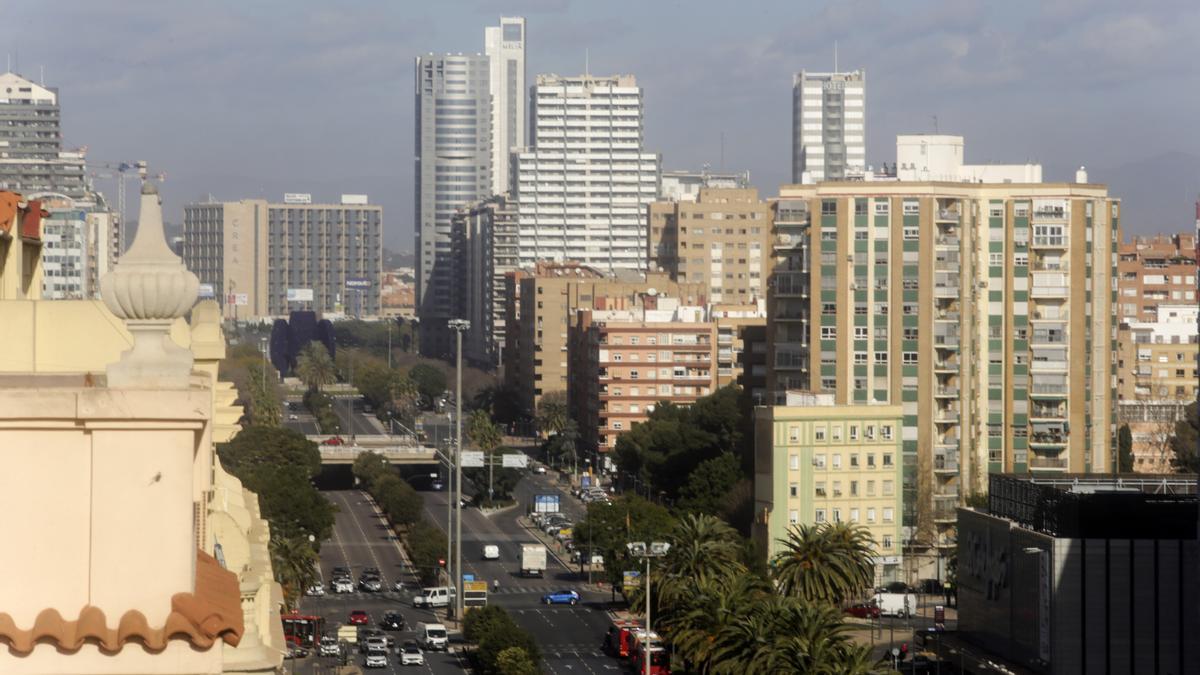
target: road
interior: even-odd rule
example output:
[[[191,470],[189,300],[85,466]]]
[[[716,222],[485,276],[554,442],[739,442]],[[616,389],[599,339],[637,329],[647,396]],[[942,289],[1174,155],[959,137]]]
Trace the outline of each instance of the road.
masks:
[[[387,433],[383,426],[373,415],[369,415],[364,412],[362,398],[356,395],[335,395],[333,399],[333,408],[342,428],[342,435],[378,435]]]
[[[373,623],[379,622],[385,611],[394,610],[402,612],[407,626],[406,630],[390,634],[398,644],[415,637],[413,630],[419,621],[437,621],[432,611],[413,609],[410,599],[417,583],[405,565],[398,545],[382,517],[374,508],[365,494],[356,490],[324,492],[338,508],[333,537],[322,545],[320,556],[322,574],[327,588],[330,583],[329,574],[335,566],[348,566],[356,579],[364,567],[376,567],[381,570],[387,588],[391,588],[395,580],[402,579],[409,590],[404,592],[329,594],[323,597],[304,597],[301,606],[302,613],[324,616],[326,633],[336,633],[338,625],[346,622],[350,611],[360,609],[368,612]],[[464,669],[457,653],[426,653],[424,668],[409,667],[401,668],[394,653],[389,656],[390,666],[374,672],[461,673]],[[315,674],[331,671],[339,659],[311,656],[286,663],[292,673]],[[363,665],[363,657],[354,652],[351,657],[359,666]]]

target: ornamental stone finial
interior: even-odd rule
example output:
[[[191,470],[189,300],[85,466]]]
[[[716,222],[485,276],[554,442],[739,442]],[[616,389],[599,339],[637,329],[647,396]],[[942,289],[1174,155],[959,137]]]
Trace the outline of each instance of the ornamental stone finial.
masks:
[[[101,296],[106,306],[117,316],[124,320],[134,339],[133,348],[123,353],[120,360],[107,366],[108,386],[114,388],[188,388],[193,361],[191,352],[178,346],[170,339],[169,332],[172,323],[187,312],[197,300],[199,281],[170,249],[164,236],[161,203],[155,185],[145,181],[142,186],[137,234],[131,247],[117,262],[113,271],[101,279]]]

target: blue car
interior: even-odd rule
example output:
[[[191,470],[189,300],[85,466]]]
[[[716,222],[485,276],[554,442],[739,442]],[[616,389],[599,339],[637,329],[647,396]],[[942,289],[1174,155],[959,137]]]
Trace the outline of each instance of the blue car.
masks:
[[[542,599],[543,603],[548,605],[555,604],[568,604],[574,606],[579,602],[580,596],[576,591],[570,590],[560,590],[544,595]]]

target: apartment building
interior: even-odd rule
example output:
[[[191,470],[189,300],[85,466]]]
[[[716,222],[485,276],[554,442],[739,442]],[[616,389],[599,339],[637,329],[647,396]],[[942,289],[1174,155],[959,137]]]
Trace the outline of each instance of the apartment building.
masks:
[[[707,307],[708,316],[717,329],[716,376],[717,388],[735,384],[745,387],[752,386],[751,378],[761,382],[760,386],[765,386],[765,370],[761,369],[757,374],[751,373],[749,379],[743,369],[743,356],[746,349],[750,348],[753,340],[753,330],[766,327],[766,302],[765,298],[751,304],[733,304],[713,303]],[[762,351],[765,355],[765,344],[761,344]]]
[[[568,406],[579,427],[581,448],[589,452],[607,453],[613,450],[620,435],[648,418],[655,406],[663,402],[686,405],[712,393],[716,386],[716,325],[710,321],[706,307],[683,305],[679,299],[647,292],[630,299],[617,298],[611,309],[581,309],[569,330]]]
[[[539,75],[529,97],[533,147],[513,151],[512,160],[517,177],[513,184],[513,198],[518,208],[521,266],[528,266],[544,260],[577,261],[608,273],[645,270],[646,205],[655,200],[659,192],[660,155],[644,151],[642,91],[633,75],[564,77],[556,75]]]
[[[1157,321],[1157,307],[1162,304],[1177,305],[1198,303],[1196,283],[1198,268],[1196,253],[1197,241],[1194,234],[1181,233],[1172,235],[1156,235],[1152,237],[1133,237],[1130,241],[1121,243],[1118,248],[1119,299],[1118,312],[1119,323]]]
[[[1075,183],[858,181],[782,187],[775,206],[776,260],[772,293],[768,300],[769,388],[780,402],[800,382],[833,395],[839,404],[873,401],[903,405],[903,456],[906,523],[921,540],[951,546],[954,509],[967,494],[985,491],[988,472],[1079,473],[1111,471],[1115,422],[1116,243],[1119,239],[1119,202],[1080,172]],[[955,167],[934,167],[939,175],[953,175]],[[1010,172],[1025,175],[1019,165]]]
[[[0,140],[5,150],[0,159],[0,189],[18,193],[27,196],[40,193],[57,192],[72,198],[83,198],[88,190],[82,153],[63,152],[60,108],[57,89],[38,84],[14,72],[0,73]]]
[[[42,299],[93,299],[99,297],[99,279],[110,270],[114,262],[110,241],[115,231],[116,215],[108,208],[100,194],[88,191],[78,200],[59,193],[50,192],[35,196],[48,214],[43,220],[42,240],[43,246]]]
[[[752,188],[701,188],[695,201],[657,201],[648,206],[649,227],[646,254],[652,269],[666,272],[673,279],[708,284],[710,300],[715,303],[753,303],[766,296],[771,260],[771,205],[759,200],[757,190]]]
[[[606,310],[622,302],[627,306],[640,294],[654,293],[676,298],[685,305],[703,305],[706,301],[705,287],[697,284],[677,284],[661,273],[640,274],[629,272],[607,275],[596,269],[576,262],[540,262],[529,268],[512,272],[506,276],[504,370],[505,383],[518,394],[519,404],[529,415],[535,412],[543,396],[553,393],[566,394],[568,389],[568,329],[582,309]]]
[[[1175,423],[1184,418],[1186,406],[1197,400],[1199,378],[1197,369],[1200,364],[1200,308],[1196,304],[1186,305],[1157,305],[1155,321],[1130,321],[1122,324],[1118,344],[1118,424],[1129,424],[1132,440],[1133,468],[1135,472],[1167,473],[1172,472],[1171,463],[1170,439],[1174,434]]]
[[[755,408],[755,458],[754,462],[755,518],[752,535],[758,554],[768,561],[783,550],[789,527],[836,522],[853,523],[868,529],[875,546],[876,585],[900,579],[902,562],[902,407],[888,404],[836,404],[832,394],[793,391],[788,393],[783,405]]]
[[[225,318],[252,319],[286,316],[290,311],[302,310],[359,316],[379,316],[381,312],[382,233],[382,207],[368,204],[366,195],[342,195],[340,203],[312,203],[311,194],[291,193],[280,204],[257,200],[191,203],[184,206],[184,262],[199,277],[202,290],[221,302]]]
[[[696,201],[702,188],[744,189],[751,187],[749,171],[713,171],[706,165],[702,171],[668,170],[662,171],[659,197],[659,201]]]
[[[822,73],[802,71],[793,77],[793,124],[792,179],[796,184],[845,179],[850,175],[861,174],[865,169],[865,71],[858,70],[851,72]]]
[[[481,368],[490,369],[499,365],[505,337],[504,280],[508,273],[518,268],[519,251],[515,205],[504,195],[498,195],[459,210],[452,219],[456,256],[461,274],[456,285],[455,303],[459,310],[459,316],[471,322],[472,330],[464,335],[464,352],[467,359]]]

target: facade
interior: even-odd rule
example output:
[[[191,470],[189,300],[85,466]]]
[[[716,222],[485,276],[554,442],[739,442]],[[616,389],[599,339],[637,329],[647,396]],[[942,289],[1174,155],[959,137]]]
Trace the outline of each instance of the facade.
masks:
[[[1200,269],[1196,255],[1197,241],[1193,235],[1183,233],[1174,235],[1147,237],[1135,237],[1130,241],[1120,243],[1118,252],[1119,294],[1118,318],[1120,323],[1135,322],[1153,322],[1157,320],[1157,307],[1163,304],[1173,305],[1200,304],[1197,294],[1196,279]]]
[[[417,313],[421,320],[421,348],[424,353],[441,356],[454,348],[446,321],[456,317],[454,294],[462,274],[457,268],[453,245],[452,218],[458,209],[486,198],[492,194],[493,180],[492,112],[490,75],[491,59],[483,55],[429,55],[415,59],[416,138],[415,143],[415,214],[417,275],[416,284]]]
[[[753,304],[727,304],[713,303],[707,307],[708,319],[715,325],[717,338],[716,365],[716,389],[734,384],[748,388],[748,381],[743,368],[745,350],[751,347],[753,330],[766,327],[766,301],[763,299]],[[756,378],[765,383],[765,371]],[[759,345],[765,355],[765,342]]]
[[[275,673],[286,648],[278,614],[283,594],[274,580],[267,545],[271,532],[258,511],[257,497],[221,468],[214,446],[233,437],[241,414],[232,385],[216,380],[225,347],[218,308],[210,301],[193,306],[198,281],[166,249],[157,193],[143,192],[138,240],[128,254],[139,264],[115,268],[103,278],[108,303],[91,300],[40,301],[40,218],[49,214],[36,208],[8,208],[14,195],[0,191],[0,236],[0,323],[13,340],[0,357],[0,395],[5,403],[0,424],[0,500],[7,511],[24,515],[10,530],[0,565],[10,572],[0,584],[5,603],[0,618],[0,672],[20,674],[79,673]],[[53,509],[27,508],[43,496],[48,482],[76,487],[59,492]],[[133,329],[151,339],[136,341],[124,320],[137,319]],[[148,349],[159,337],[174,350]],[[190,325],[178,317],[190,309]]]
[[[712,172],[707,165],[701,172],[676,170],[662,172],[659,196],[659,201],[696,201],[702,188],[745,189],[751,187],[749,171],[720,171]]]
[[[490,86],[492,114],[492,178],[491,193],[498,196],[511,190],[509,155],[510,149],[527,146],[526,85],[525,54],[526,20],[520,17],[501,17],[499,26],[485,27],[485,51],[490,63]]]
[[[755,408],[755,459],[754,464],[755,514],[753,534],[758,554],[768,561],[782,551],[789,527],[834,522],[855,523],[868,529],[875,544],[876,585],[899,579],[902,563],[902,535],[901,406],[876,404],[835,404],[833,395],[789,391],[785,405]]]
[[[481,368],[490,369],[499,365],[505,337],[504,276],[517,269],[519,254],[515,207],[503,194],[461,209],[453,218],[454,239],[461,271],[456,299],[460,317],[470,320],[472,329],[464,337],[464,352],[467,359]]]
[[[384,317],[401,317],[408,319],[415,317],[414,268],[400,268],[384,272],[381,287],[381,310]]]
[[[990,472],[1111,472],[1115,431],[1115,302],[1119,204],[1102,185],[1085,184],[859,181],[783,187],[775,205],[776,259],[772,295],[768,302],[769,389],[778,400],[799,382],[835,395],[838,404],[873,401],[903,405],[906,525],[914,528],[912,538],[950,545],[956,506],[966,495],[985,491]]]
[[[966,165],[964,154],[964,140],[962,136],[929,134],[913,134],[897,136],[897,161],[892,176],[903,182],[924,181],[973,182],[978,183],[1042,183],[1042,165],[1028,163],[1020,165],[998,164]]]
[[[99,279],[110,270],[114,261],[110,239],[114,232],[116,216],[107,206],[99,193],[87,192],[82,198],[74,199],[60,193],[46,193],[35,195],[49,214],[43,221],[43,299],[82,299],[99,297]]]
[[[519,405],[529,414],[535,413],[543,396],[550,394],[567,395],[568,329],[582,309],[604,310],[617,306],[630,306],[638,295],[648,293],[652,288],[656,293],[675,298],[685,305],[701,305],[705,303],[705,288],[695,284],[677,284],[661,274],[623,274],[608,276],[593,268],[577,263],[542,262],[529,269],[510,272],[506,277],[505,315],[506,319],[504,375],[506,384],[518,393]]]
[[[222,303],[226,319],[257,319],[286,316],[293,310],[310,310],[328,314],[341,313],[357,316],[379,316],[381,312],[382,228],[382,207],[369,205],[365,195],[342,195],[341,204],[313,204],[309,195],[293,194],[282,203],[270,203],[264,200],[245,200],[234,202],[203,202],[184,205],[184,261],[200,279],[203,288]]]
[[[842,180],[865,171],[865,71],[858,70],[851,72],[818,73],[802,71],[793,77],[793,126],[792,183],[810,183],[828,180]]]
[[[1197,400],[1200,362],[1200,306],[1159,304],[1155,310],[1157,321],[1129,321],[1121,325],[1118,343],[1118,424],[1129,424],[1132,440],[1133,470],[1137,472],[1166,473],[1172,471],[1170,443],[1177,421],[1184,419],[1186,406]]]
[[[648,205],[649,228],[647,240],[647,255],[651,269],[667,272],[672,279],[707,284],[712,303],[753,304],[766,297],[771,261],[772,213],[770,204],[759,201],[756,188],[701,188],[695,202],[661,201]]]
[[[57,90],[39,85],[11,71],[0,75],[0,141],[4,142],[5,151],[0,158],[0,189],[27,195],[46,192],[59,192],[73,198],[82,198],[88,190],[81,153],[64,153],[62,144],[61,113]]]
[[[615,302],[612,309],[582,309],[569,329],[568,407],[579,428],[581,448],[589,452],[610,453],[622,433],[647,420],[656,405],[664,401],[684,406],[712,393],[716,386],[716,325],[708,320],[707,308],[680,304],[679,299],[648,292],[634,297],[632,303]]]
[[[607,273],[645,270],[646,205],[655,200],[659,191],[660,157],[643,149],[642,91],[631,74],[608,77],[539,75],[530,95],[530,114],[533,146],[512,152],[512,163],[517,175],[512,185],[518,213],[521,266],[528,266],[544,260],[576,261]]]
[[[950,637],[967,642],[970,653],[983,649],[992,666],[1045,675],[1068,675],[1098,673],[1192,673],[1200,657],[1200,578],[1194,573],[1200,561],[1200,543],[1197,539],[1196,475],[1031,477],[992,475],[987,511],[962,508],[958,514],[959,545],[957,574],[958,632]]]

